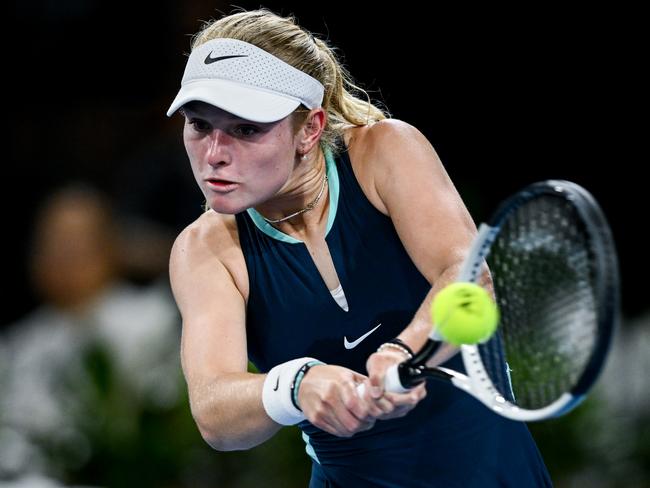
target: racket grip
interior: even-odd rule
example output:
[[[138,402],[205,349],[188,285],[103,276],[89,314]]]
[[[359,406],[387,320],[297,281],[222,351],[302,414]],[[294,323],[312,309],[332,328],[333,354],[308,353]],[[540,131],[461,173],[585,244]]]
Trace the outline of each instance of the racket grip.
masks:
[[[387,369],[384,381],[384,385],[385,391],[396,393],[405,393],[409,391],[409,389],[404,387],[401,382],[399,376],[399,366],[400,365],[396,364],[391,366]],[[366,382],[362,383],[358,383],[356,387],[358,396],[363,396],[365,392],[366,388]]]

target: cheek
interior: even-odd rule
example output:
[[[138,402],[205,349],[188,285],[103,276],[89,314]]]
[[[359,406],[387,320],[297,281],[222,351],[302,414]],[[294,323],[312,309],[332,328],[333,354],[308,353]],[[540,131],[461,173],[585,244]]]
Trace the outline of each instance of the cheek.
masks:
[[[199,148],[196,142],[188,141],[185,137],[184,140],[184,144],[185,148],[191,167],[193,173],[196,179],[200,173],[200,165]]]
[[[280,166],[268,165],[251,168],[245,172],[244,180],[245,182],[244,190],[248,198],[255,200],[255,204],[259,204],[260,202],[270,198],[278,192],[286,182],[287,178],[285,174],[285,170]]]
[[[190,160],[192,162],[197,158],[193,157],[195,156],[196,148],[196,143],[189,139],[184,130],[184,135],[183,140],[184,146]]]
[[[285,187],[290,179],[291,171],[289,167],[276,161],[250,161],[250,164],[242,174],[242,179],[244,183],[238,192],[233,193],[231,196],[241,198],[241,202],[246,204],[246,206],[256,206],[272,198]]]

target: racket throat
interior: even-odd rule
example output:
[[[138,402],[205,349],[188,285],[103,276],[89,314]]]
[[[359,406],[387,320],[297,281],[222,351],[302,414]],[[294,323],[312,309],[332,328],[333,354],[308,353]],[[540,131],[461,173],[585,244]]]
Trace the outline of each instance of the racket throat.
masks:
[[[428,368],[423,365],[419,366],[415,366],[407,362],[398,365],[398,373],[401,384],[406,388],[411,388],[428,379],[433,379],[446,382],[453,381],[455,376],[454,371],[443,368]]]

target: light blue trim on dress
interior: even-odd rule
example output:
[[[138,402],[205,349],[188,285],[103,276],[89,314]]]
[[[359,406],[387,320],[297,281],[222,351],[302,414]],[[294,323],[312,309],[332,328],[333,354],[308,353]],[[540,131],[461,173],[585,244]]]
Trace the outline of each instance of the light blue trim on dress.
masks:
[[[326,231],[326,237],[333,225],[336,215],[338,205],[339,191],[339,182],[338,171],[332,154],[329,149],[324,149],[329,190],[329,210]],[[264,220],[261,214],[253,208],[248,208],[247,212],[258,229],[267,235],[277,240],[292,244],[302,243],[303,242],[280,231]]]
[[[319,464],[320,464],[320,462],[318,458],[312,445],[311,445],[309,436],[304,432],[302,432],[302,437],[305,443],[305,448],[306,452],[313,460]]]
[[[282,232],[274,227],[269,223],[253,208],[249,208],[247,211],[252,220],[258,229],[269,236],[277,240],[285,242],[292,244],[298,244],[303,242]]]
[[[325,235],[327,236],[333,225],[337,213],[340,187],[339,178],[336,163],[330,149],[324,149],[327,171],[329,190],[329,210],[327,226]]]

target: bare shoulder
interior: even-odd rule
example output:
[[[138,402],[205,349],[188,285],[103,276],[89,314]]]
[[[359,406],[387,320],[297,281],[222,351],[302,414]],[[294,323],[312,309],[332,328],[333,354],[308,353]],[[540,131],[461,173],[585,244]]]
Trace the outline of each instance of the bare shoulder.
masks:
[[[351,151],[363,159],[386,160],[404,153],[405,150],[410,151],[417,149],[432,149],[431,145],[419,129],[409,123],[396,119],[385,119],[366,126],[352,128],[346,133],[345,140]]]
[[[177,275],[206,266],[213,266],[224,267],[243,296],[247,299],[248,291],[248,283],[245,263],[239,242],[236,220],[233,215],[218,214],[212,210],[204,213],[182,231],[176,239],[171,251],[170,262],[170,272],[172,283]]]
[[[445,270],[461,261],[475,233],[474,223],[459,194],[432,146],[424,135],[414,126],[398,120],[384,120],[355,133],[357,148],[360,154],[359,163],[364,165],[363,173],[368,184],[382,205],[381,209],[391,218],[397,232],[409,255],[422,274],[433,284]],[[356,144],[353,137],[351,144]]]
[[[222,252],[235,243],[236,236],[233,236],[232,227],[227,216],[218,214],[212,211],[204,213],[196,220],[185,228],[176,239],[171,252],[171,265],[180,265],[187,260],[201,260],[207,258],[219,258]]]
[[[205,212],[181,232],[177,238],[172,253],[180,252],[184,252],[189,249],[195,251],[211,249],[215,251],[233,244],[236,237],[236,225],[234,216],[219,214],[213,211]]]
[[[382,120],[365,126],[355,127],[349,130],[346,136],[346,142],[353,144],[361,142],[369,149],[374,149],[394,143],[397,139],[398,142],[414,139],[421,139],[426,140],[423,134],[414,126],[402,120],[392,118]]]
[[[384,214],[388,216],[388,210],[381,196],[378,187],[384,179],[390,177],[390,173],[412,163],[415,158],[420,159],[424,158],[439,162],[435,151],[424,135],[414,126],[398,119],[386,119],[370,125],[349,129],[346,133],[344,138],[355,174],[364,192],[373,205]]]

